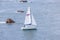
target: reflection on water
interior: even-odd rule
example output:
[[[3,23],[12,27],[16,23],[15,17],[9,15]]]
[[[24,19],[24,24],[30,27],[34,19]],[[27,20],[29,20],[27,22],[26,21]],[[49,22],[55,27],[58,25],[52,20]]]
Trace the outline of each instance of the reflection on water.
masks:
[[[34,40],[34,39],[36,35],[37,30],[25,30],[24,32],[23,30],[24,40]]]

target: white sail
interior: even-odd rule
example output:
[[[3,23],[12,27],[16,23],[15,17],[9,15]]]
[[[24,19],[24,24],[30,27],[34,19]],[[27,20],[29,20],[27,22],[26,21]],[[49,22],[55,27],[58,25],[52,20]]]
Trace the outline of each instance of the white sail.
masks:
[[[36,29],[36,25],[37,25],[34,18],[32,14],[30,14],[30,7],[28,7],[28,11],[27,11],[25,19],[25,23],[23,24],[25,24],[23,28],[22,26],[21,29]],[[26,25],[27,24],[29,25]]]
[[[32,25],[37,25],[35,20],[32,14]]]
[[[31,17],[30,11],[30,7],[28,7],[28,8],[25,19],[25,23],[23,24],[30,24],[31,23],[31,19],[30,15]]]

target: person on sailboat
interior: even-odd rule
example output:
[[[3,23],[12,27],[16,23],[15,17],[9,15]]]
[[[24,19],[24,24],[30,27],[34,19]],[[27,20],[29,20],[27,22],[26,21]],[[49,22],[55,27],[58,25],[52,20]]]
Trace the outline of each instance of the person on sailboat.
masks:
[[[25,28],[25,25],[24,26]]]

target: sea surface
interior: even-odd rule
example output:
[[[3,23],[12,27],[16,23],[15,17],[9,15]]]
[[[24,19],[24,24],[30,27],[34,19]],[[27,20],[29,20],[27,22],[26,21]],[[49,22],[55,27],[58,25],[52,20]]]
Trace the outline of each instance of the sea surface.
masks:
[[[60,40],[60,0],[28,0],[28,2],[27,3],[23,3],[19,2],[21,0],[0,0],[0,22],[4,22],[5,21],[9,18],[13,19],[16,23],[10,24],[0,23],[0,40]],[[28,7],[31,7],[31,14],[32,12],[37,23],[37,30],[23,30],[25,31],[21,30],[21,27],[23,27],[25,18],[25,15]],[[19,10],[23,10],[24,12],[25,13],[17,12]]]

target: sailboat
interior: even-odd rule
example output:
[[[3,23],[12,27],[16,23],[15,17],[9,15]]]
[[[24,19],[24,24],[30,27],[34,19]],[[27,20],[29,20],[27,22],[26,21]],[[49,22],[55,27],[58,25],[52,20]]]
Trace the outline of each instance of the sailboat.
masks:
[[[24,26],[20,28],[24,30],[25,29],[37,29],[36,26],[37,25],[35,20],[33,16],[34,15],[30,13],[31,11],[29,6],[28,8],[25,19]]]

